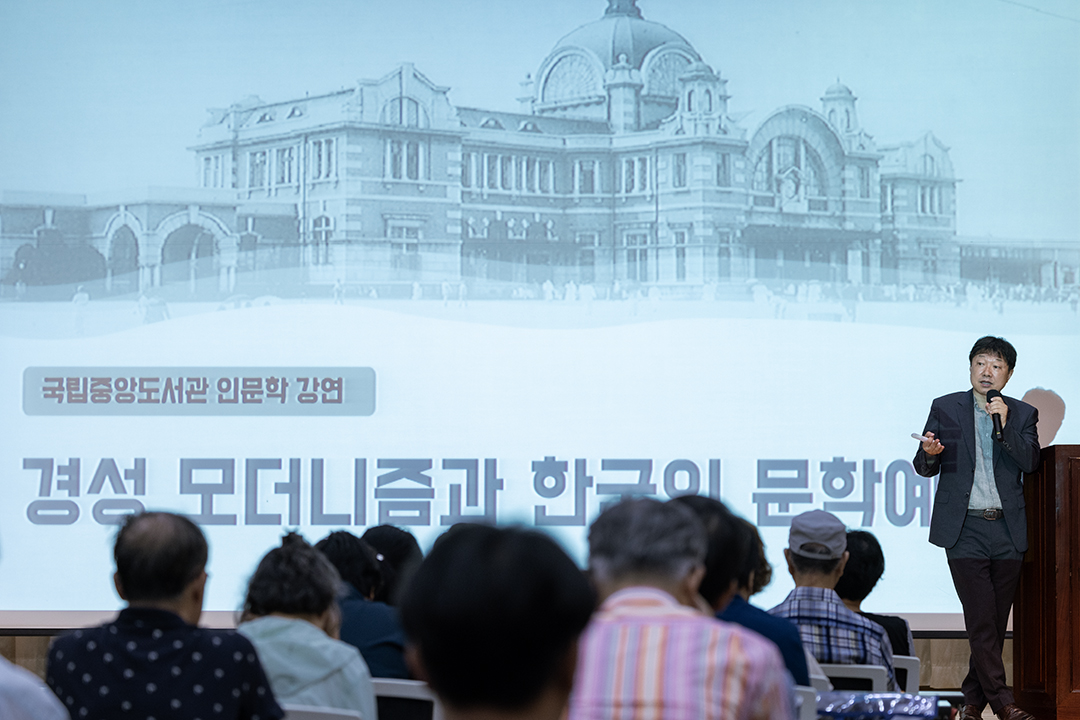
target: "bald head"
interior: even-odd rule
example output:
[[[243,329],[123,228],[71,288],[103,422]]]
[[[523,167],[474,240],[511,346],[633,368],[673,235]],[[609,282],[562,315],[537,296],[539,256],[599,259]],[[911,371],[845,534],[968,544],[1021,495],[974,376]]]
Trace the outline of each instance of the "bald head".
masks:
[[[203,573],[208,558],[208,546],[202,531],[189,519],[180,515],[162,512],[149,512],[128,516],[117,534],[114,549],[117,582],[125,599],[132,603],[166,601],[179,598],[185,589]]]

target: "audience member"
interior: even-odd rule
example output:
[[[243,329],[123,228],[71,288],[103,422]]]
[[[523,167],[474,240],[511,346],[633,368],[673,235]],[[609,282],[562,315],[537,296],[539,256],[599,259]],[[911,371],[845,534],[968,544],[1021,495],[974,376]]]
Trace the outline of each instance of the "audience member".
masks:
[[[0,655],[0,718],[7,720],[69,720],[69,715],[61,702],[37,676],[25,669],[11,663]]]
[[[68,720],[69,716],[62,703],[36,675],[0,656],[0,718],[7,720]]]
[[[563,717],[573,680],[576,658],[576,643],[596,603],[586,577],[551,539],[537,532],[523,529],[461,524],[444,534],[417,570],[402,598],[402,619],[410,641],[407,655],[416,675],[425,679],[440,699],[448,720],[467,718],[525,718],[554,720]]]
[[[760,593],[771,583],[773,572],[773,568],[768,559],[763,542],[755,526],[747,521],[758,540],[758,562],[752,576],[750,591],[750,597]]]
[[[704,576],[707,541],[702,524],[686,505],[640,498],[625,500],[604,510],[589,529],[589,568],[604,601],[579,642],[579,663],[570,702],[569,720],[597,720],[624,716],[631,709],[640,717],[723,719],[789,718],[793,705],[780,654],[772,643],[738,625],[722,622],[699,611],[699,587]]]
[[[236,632],[198,628],[206,580],[207,543],[200,529],[184,516],[151,511],[127,517],[118,532],[114,546],[116,590],[127,605],[113,622],[96,628],[80,630],[55,640],[49,652],[46,680],[74,718],[113,720],[120,718],[262,718],[283,718],[283,713],[272,693],[254,648],[246,638]]]
[[[335,567],[341,577],[343,589],[339,599],[342,617],[340,640],[356,647],[363,657],[372,676],[405,679],[410,677],[404,658],[405,637],[395,608],[373,599],[382,587],[382,580],[378,561],[373,549],[361,539],[346,531],[336,531],[319,541],[315,546]]]
[[[783,551],[796,586],[784,601],[769,611],[772,615],[789,619],[799,627],[804,645],[820,663],[881,665],[887,669],[887,689],[895,691],[897,687],[893,668],[892,649],[887,635],[880,625],[847,609],[834,589],[843,572],[849,555],[846,550],[846,528],[837,517],[823,510],[812,510],[792,518],[789,536],[789,547]]]
[[[837,584],[835,590],[847,608],[881,625],[888,634],[894,655],[913,655],[913,642],[910,628],[906,620],[897,616],[871,614],[861,611],[861,602],[868,596],[884,572],[885,561],[881,547],[874,535],[869,532],[860,530],[847,532],[847,549],[849,556],[844,572]]]
[[[706,554],[704,564],[705,572],[699,587],[699,593],[713,612],[725,607],[736,592],[735,580],[741,559],[747,552],[748,540],[737,531],[737,519],[722,502],[711,498],[698,495],[685,495],[674,498],[671,502],[687,507],[696,515],[706,531]]]
[[[290,532],[283,538],[280,546],[269,551],[261,560],[249,582],[239,629],[255,646],[276,697],[282,703],[359,711],[365,720],[377,720],[374,691],[368,669],[356,648],[337,639],[340,617],[336,601],[340,588],[340,577],[330,562],[298,534]]]
[[[798,628],[789,620],[771,615],[764,610],[749,603],[762,562],[769,568],[768,562],[765,558],[761,539],[754,525],[741,518],[735,518],[735,531],[740,538],[735,549],[740,560],[736,575],[736,591],[731,600],[717,615],[719,619],[739,624],[762,635],[776,644],[796,684],[804,686],[810,685],[807,657]]]
[[[391,525],[378,525],[370,528],[362,535],[362,539],[376,552],[379,561],[383,584],[372,599],[394,606],[398,604],[398,596],[406,584],[411,574],[423,559],[423,554],[417,541],[410,532]]]

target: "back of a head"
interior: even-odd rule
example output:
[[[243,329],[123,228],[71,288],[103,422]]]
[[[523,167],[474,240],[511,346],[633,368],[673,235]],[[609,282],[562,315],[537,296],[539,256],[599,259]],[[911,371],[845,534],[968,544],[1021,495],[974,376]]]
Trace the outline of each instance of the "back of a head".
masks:
[[[299,534],[290,532],[283,538],[280,546],[269,551],[262,559],[250,579],[244,605],[244,615],[252,617],[260,617],[276,613],[288,615],[320,615],[335,603],[339,589],[340,578],[332,564]]]
[[[846,549],[847,532],[841,520],[831,513],[823,510],[812,510],[797,515],[792,519],[789,532],[789,551],[792,564],[797,572],[807,575],[829,575],[836,570]]]
[[[449,705],[462,709],[489,708],[518,711],[531,705],[554,679],[589,618],[596,600],[585,576],[555,542],[538,532],[519,528],[501,528],[479,525],[457,525],[438,541],[411,579],[401,601],[401,618],[411,642],[417,649],[431,688]]]
[[[175,599],[204,571],[208,556],[208,546],[204,535],[197,525],[184,516],[165,512],[146,512],[126,517],[117,534],[114,547],[114,556],[119,582],[126,600],[130,602],[149,602]]]
[[[738,537],[737,546],[745,551],[737,563],[736,578],[737,587],[741,590],[748,590],[751,595],[758,593],[771,582],[772,569],[764,552],[764,546],[757,528],[745,518],[735,517],[735,531]]]
[[[380,525],[369,528],[361,537],[381,557],[380,564],[383,580],[383,587],[376,595],[375,599],[391,604],[397,604],[398,596],[410,575],[423,559],[423,554],[415,537],[407,531],[391,525]]]
[[[842,599],[860,602],[868,596],[884,572],[885,561],[881,547],[873,534],[865,531],[848,531],[847,536],[847,549],[849,556],[844,572],[837,584],[835,590]]]
[[[590,527],[588,536],[590,568],[597,582],[604,584],[617,582],[624,579],[641,579],[654,578],[666,581],[679,580],[695,566],[703,563],[706,555],[706,536],[702,523],[690,509],[682,504],[666,503],[650,498],[631,498],[610,506],[601,513]]]
[[[315,544],[315,548],[323,554],[337,570],[343,581],[349,583],[365,598],[370,597],[381,590],[383,581],[379,564],[375,551],[363,540],[347,531],[335,531]]]
[[[707,550],[705,560],[705,574],[698,591],[710,606],[715,607],[720,598],[730,589],[750,551],[751,537],[741,529],[738,517],[733,515],[723,503],[715,499],[697,495],[686,495],[675,498],[669,502],[686,506],[693,511],[704,526],[707,537]]]

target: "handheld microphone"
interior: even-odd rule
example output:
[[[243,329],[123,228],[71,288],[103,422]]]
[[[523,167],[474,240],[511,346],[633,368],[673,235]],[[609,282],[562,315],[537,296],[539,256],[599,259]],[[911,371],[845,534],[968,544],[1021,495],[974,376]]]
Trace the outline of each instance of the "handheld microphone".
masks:
[[[996,413],[992,413],[991,416],[993,424],[993,436],[996,441],[1003,442],[1001,418],[1000,415]],[[986,393],[987,402],[992,401],[994,398],[1002,396],[998,390],[992,389]]]

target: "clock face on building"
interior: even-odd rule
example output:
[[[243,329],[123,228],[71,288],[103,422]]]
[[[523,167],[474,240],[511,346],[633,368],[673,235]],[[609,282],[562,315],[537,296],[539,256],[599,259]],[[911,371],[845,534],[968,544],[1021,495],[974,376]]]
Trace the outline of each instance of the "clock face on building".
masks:
[[[588,97],[600,93],[600,86],[597,72],[591,61],[579,55],[571,54],[558,60],[548,75],[544,85],[542,96],[543,102],[555,102],[564,100]]]

